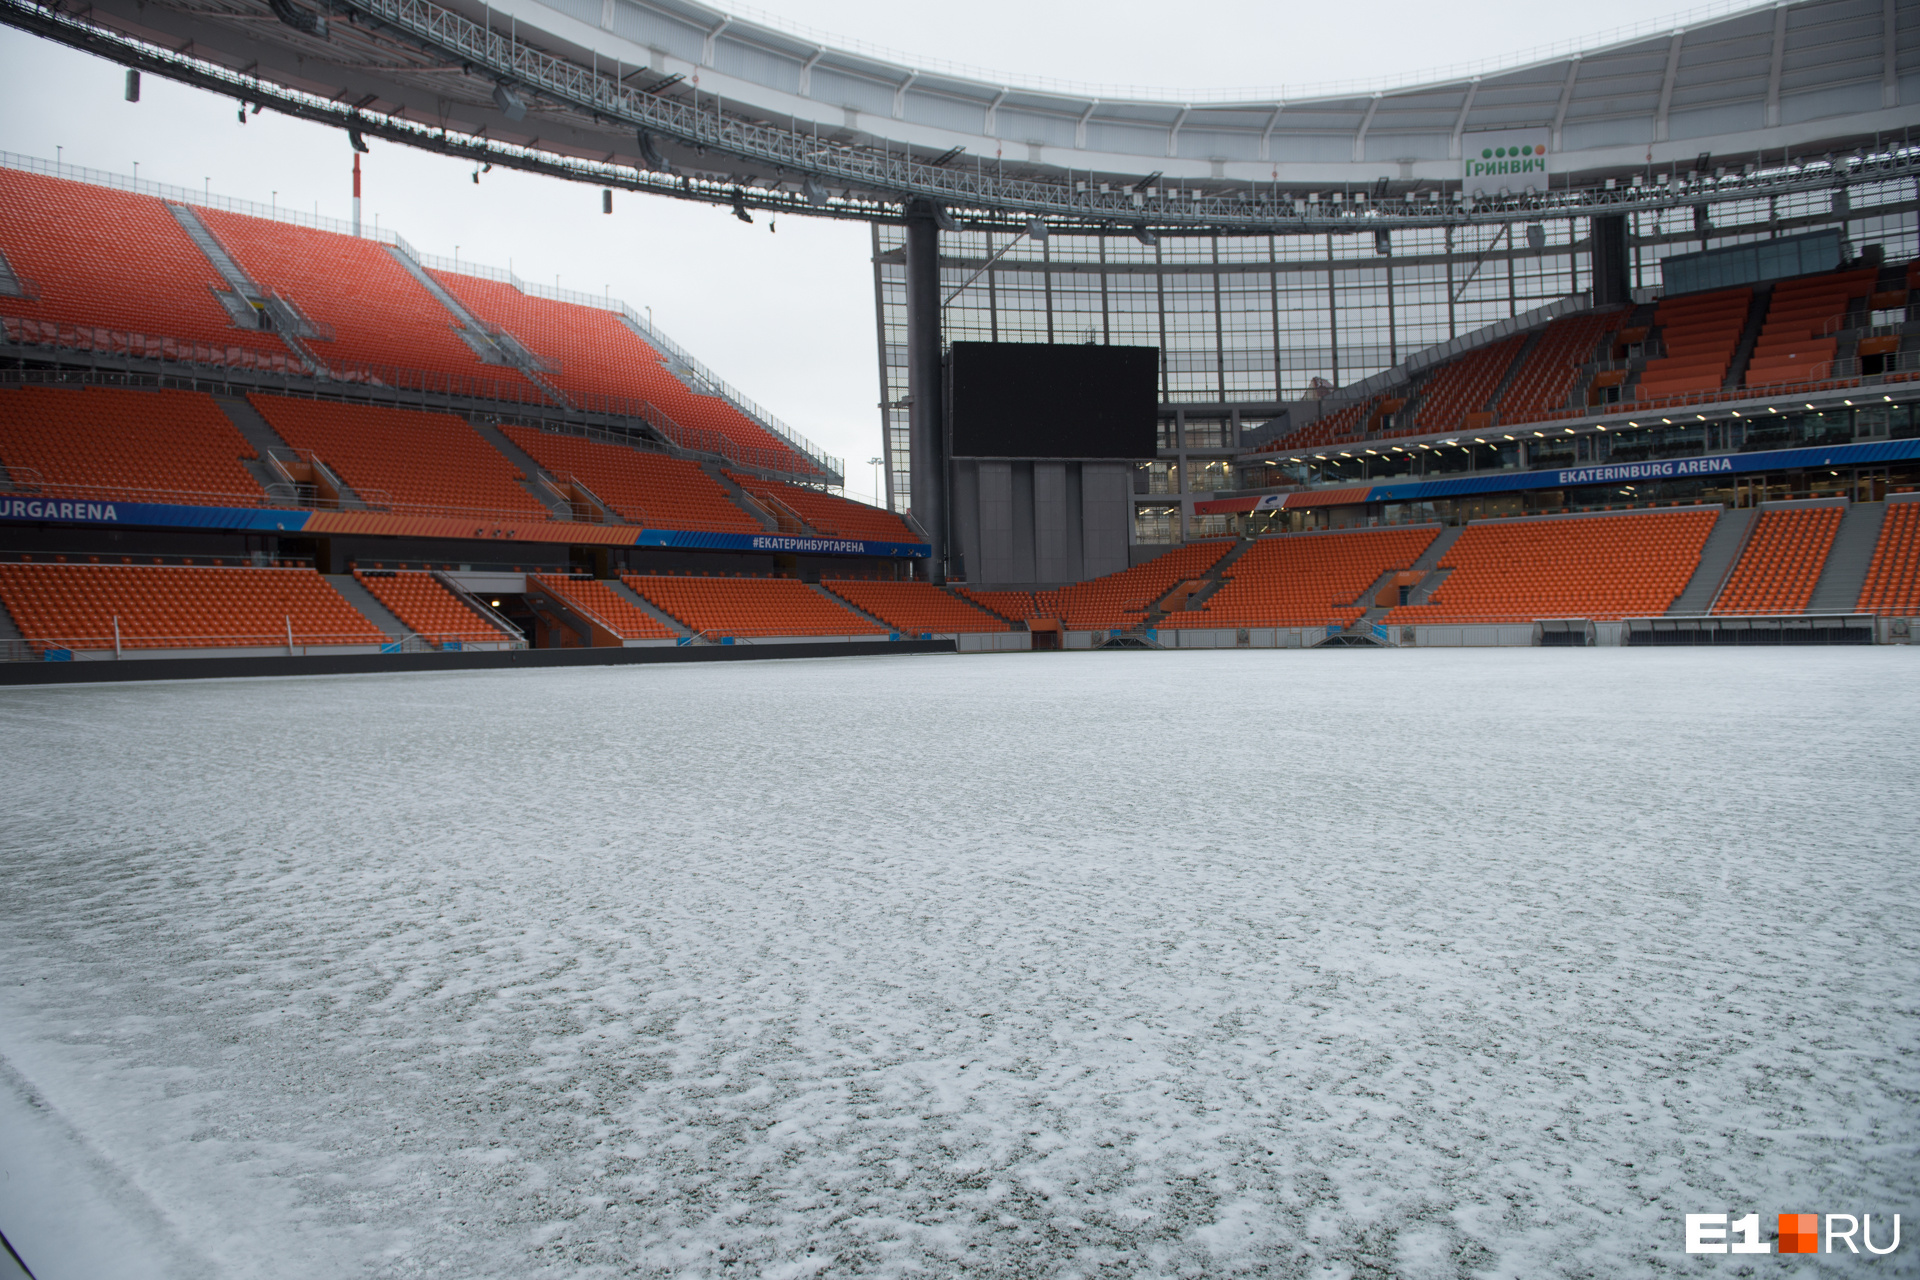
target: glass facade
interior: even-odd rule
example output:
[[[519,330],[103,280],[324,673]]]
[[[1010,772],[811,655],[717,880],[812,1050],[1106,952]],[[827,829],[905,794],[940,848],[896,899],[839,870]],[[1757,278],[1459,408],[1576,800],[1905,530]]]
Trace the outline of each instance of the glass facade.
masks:
[[[1546,222],[1533,229],[1524,223],[1297,236],[1173,236],[1149,247],[1126,235],[1084,236],[1056,232],[1043,242],[999,232],[955,232],[941,236],[945,339],[1152,345],[1161,350],[1162,456],[1238,446],[1234,428],[1256,426],[1261,410],[1301,397],[1315,378],[1343,386],[1380,372],[1417,351],[1592,287],[1585,222]],[[1920,256],[1920,183],[1902,180],[1855,183],[1841,202],[1830,192],[1704,203],[1695,210],[1631,216],[1629,226],[1631,281],[1635,290],[1661,291],[1663,257],[1833,229],[1850,255],[1879,244],[1888,263]],[[891,406],[906,397],[903,228],[875,225],[873,242],[883,400]],[[898,510],[911,506],[906,411],[883,408],[890,503]],[[1222,483],[1223,467],[1182,458],[1190,464],[1155,482],[1148,493],[1199,492]],[[1420,474],[1457,465],[1457,459],[1412,459],[1386,450],[1355,467],[1361,475]],[[1178,439],[1174,411],[1203,405],[1246,405],[1249,417],[1185,413],[1185,440]],[[1649,457],[1693,446],[1677,437],[1643,442]],[[1503,441],[1482,443],[1474,463],[1500,466]],[[1328,478],[1346,478],[1341,461],[1325,469]],[[1593,461],[1574,443],[1568,461]]]

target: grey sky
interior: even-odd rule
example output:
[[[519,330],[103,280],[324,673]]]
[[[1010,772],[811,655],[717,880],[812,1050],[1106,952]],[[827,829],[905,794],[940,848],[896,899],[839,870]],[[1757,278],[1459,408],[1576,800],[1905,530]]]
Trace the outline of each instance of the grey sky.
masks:
[[[870,496],[879,436],[875,322],[866,227],[789,218],[743,227],[724,210],[632,195],[616,196],[614,216],[601,215],[598,190],[496,169],[474,185],[470,165],[376,142],[365,160],[365,217],[398,230],[420,250],[513,267],[522,277],[625,298],[724,377],[846,462],[849,494]],[[903,4],[898,0],[794,0],[768,8],[782,19],[905,53],[1036,77],[1115,85],[1277,86],[1407,75],[1595,35],[1600,10],[1489,0],[1464,8],[1385,0],[1360,5],[1200,0],[1180,6],[973,0],[964,5]],[[122,102],[119,67],[0,28],[0,148],[120,172],[195,187],[346,217],[352,156],[339,132],[262,113],[241,126],[231,101],[147,77],[141,104]],[[1669,3],[1621,0],[1605,10],[1605,24],[1659,23],[1676,12]]]

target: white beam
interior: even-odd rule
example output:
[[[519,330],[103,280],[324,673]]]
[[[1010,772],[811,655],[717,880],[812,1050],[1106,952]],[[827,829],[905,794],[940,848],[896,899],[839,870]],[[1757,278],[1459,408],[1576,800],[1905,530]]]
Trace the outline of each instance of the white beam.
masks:
[[[1086,149],[1086,135],[1087,125],[1092,115],[1100,104],[1100,100],[1092,99],[1076,123],[1076,147],[1080,149]]]
[[[1671,37],[1666,66],[1655,119],[1655,142],[1668,142],[1668,121],[1670,105],[1676,80],[1685,31],[1681,29],[1675,31]]]
[[[1259,158],[1263,161],[1271,161],[1270,148],[1270,140],[1284,108],[1284,104],[1278,104],[1274,107],[1261,136],[1259,151]]]
[[[1171,158],[1178,156],[1178,135],[1192,109],[1190,105],[1183,105],[1168,131],[1167,156]]]
[[[715,45],[718,38],[733,22],[732,16],[723,16],[717,24],[705,34],[703,44],[702,65],[709,67],[714,66]]]
[[[1462,150],[1462,136],[1480,84],[1480,77],[1474,76],[1470,82],[1451,135],[1449,159],[1460,159]]]
[[[984,135],[990,137],[997,137],[997,113],[999,106],[1003,104],[1011,91],[1006,88],[1000,88],[988,105],[984,114]]]
[[[894,119],[904,119],[904,103],[905,95],[909,87],[916,81],[919,74],[917,70],[911,70],[895,89],[893,99],[893,107],[892,114]]]
[[[1373,97],[1353,139],[1352,150],[1352,160],[1357,163],[1363,162],[1365,139],[1383,96],[1377,92]]]
[[[827,51],[826,46],[818,46],[812,54],[803,65],[800,71],[797,92],[801,97],[811,97],[811,73],[813,69],[822,59]]]
[[[1569,59],[1569,69],[1565,80],[1551,128],[1550,144],[1553,152],[1556,156],[1563,150],[1562,135],[1563,125],[1575,87],[1581,64],[1581,55],[1575,54]]]

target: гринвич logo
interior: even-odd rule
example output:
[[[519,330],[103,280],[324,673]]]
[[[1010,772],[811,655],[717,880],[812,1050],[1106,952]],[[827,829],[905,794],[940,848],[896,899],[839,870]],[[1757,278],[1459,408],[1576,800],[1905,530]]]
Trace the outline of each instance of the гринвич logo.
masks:
[[[1499,175],[1541,174],[1547,173],[1547,147],[1536,144],[1482,147],[1478,158],[1469,158],[1467,165],[1469,178]]]
[[[1900,1249],[1901,1215],[1893,1213],[1890,1238],[1884,1248],[1874,1242],[1873,1214],[1817,1213],[1782,1213],[1777,1216],[1778,1253],[1834,1253],[1836,1242],[1853,1254],[1887,1255]],[[1773,1244],[1761,1237],[1761,1217],[1756,1211],[1734,1219],[1724,1213],[1690,1213],[1685,1215],[1685,1251],[1690,1254],[1758,1254],[1774,1252]],[[1821,1249],[1823,1218],[1825,1241]]]

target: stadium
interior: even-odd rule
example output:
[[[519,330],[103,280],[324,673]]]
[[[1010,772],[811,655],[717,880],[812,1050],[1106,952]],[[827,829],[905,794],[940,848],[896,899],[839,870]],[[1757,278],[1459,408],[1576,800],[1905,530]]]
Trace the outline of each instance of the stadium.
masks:
[[[1920,526],[1920,2],[1816,0],[1723,6],[1473,68],[1313,90],[1137,92],[966,69],[687,0],[100,0],[0,0],[13,36],[113,64],[128,105],[162,84],[322,130],[354,179],[351,214],[0,150],[0,714],[12,735],[0,958],[0,1275],[1642,1275],[1744,1263],[1690,1254],[1822,1252],[1910,1274],[1920,1158],[1911,977]],[[410,155],[720,220],[858,227],[863,411],[872,464],[837,457],[728,379],[763,333],[743,306],[735,349],[674,339],[648,306],[515,274],[543,249],[535,224],[504,264],[453,251],[454,223],[362,220],[360,158]]]

